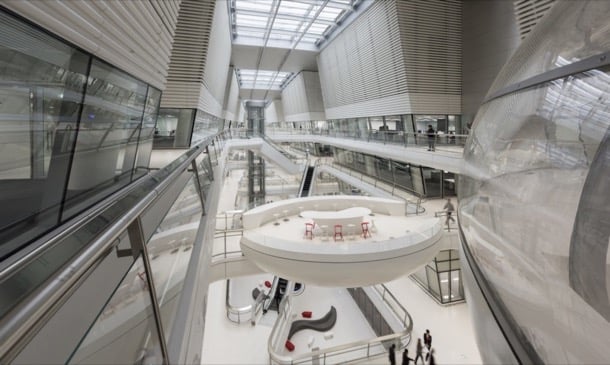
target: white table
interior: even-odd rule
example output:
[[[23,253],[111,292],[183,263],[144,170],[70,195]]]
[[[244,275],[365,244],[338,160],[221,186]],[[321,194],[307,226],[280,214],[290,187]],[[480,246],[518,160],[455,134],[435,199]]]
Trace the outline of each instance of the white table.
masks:
[[[334,226],[339,224],[343,226],[343,234],[359,232],[361,228],[360,224],[365,216],[367,216],[371,213],[371,209],[363,207],[353,207],[338,211],[304,211],[300,213],[301,217],[312,219],[317,226],[328,226],[333,233],[334,229]],[[348,232],[347,229],[349,224],[353,224],[355,232]]]

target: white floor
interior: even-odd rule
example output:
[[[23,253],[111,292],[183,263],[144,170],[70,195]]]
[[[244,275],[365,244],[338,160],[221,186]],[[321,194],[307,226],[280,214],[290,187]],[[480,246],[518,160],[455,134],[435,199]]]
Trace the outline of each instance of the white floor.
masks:
[[[414,322],[413,339],[409,347],[410,357],[414,357],[416,337],[421,337],[425,329],[429,329],[433,337],[433,345],[435,349],[437,362],[441,364],[481,364],[481,360],[476,343],[467,304],[460,304],[444,307],[439,305],[408,277],[402,277],[386,284],[391,291],[410,313]],[[206,330],[203,346],[203,364],[269,364],[267,341],[276,317],[276,312],[270,310],[255,327],[247,323],[239,325],[228,320],[225,307],[226,279],[210,284],[206,315]],[[310,350],[307,344],[311,336],[315,336],[313,347],[327,347],[362,339],[374,338],[373,332],[345,289],[306,286],[305,292],[294,299],[295,312],[299,313],[303,310],[312,310],[315,317],[324,315],[333,304],[338,312],[337,322],[333,331],[335,335],[332,340],[325,340],[323,334],[308,330],[295,334],[293,340],[296,346],[294,354]],[[235,195],[241,171],[234,170],[224,181],[224,187],[217,212],[235,209]],[[242,290],[247,294],[235,297],[241,301],[246,301],[257,281],[264,281],[264,275],[235,280],[233,290]],[[431,200],[425,203],[427,217],[436,211],[441,211],[446,200]],[[387,364],[387,356],[363,363]],[[239,242],[232,242],[231,246],[237,246]],[[400,353],[396,357],[400,363]]]

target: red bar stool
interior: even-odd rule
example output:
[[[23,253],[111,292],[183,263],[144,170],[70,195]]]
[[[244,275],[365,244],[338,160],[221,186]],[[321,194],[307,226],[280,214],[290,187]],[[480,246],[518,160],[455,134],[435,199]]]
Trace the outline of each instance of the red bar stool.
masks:
[[[342,225],[338,224],[340,225],[334,225],[334,240],[337,241],[337,237],[340,237],[341,240],[343,240],[342,227]]]
[[[313,223],[305,223],[305,238],[313,239],[313,227],[314,227]]]
[[[372,236],[369,230],[368,226],[369,222],[361,222],[362,234],[361,234],[363,238],[367,238],[367,236],[368,234],[368,237],[372,237]]]

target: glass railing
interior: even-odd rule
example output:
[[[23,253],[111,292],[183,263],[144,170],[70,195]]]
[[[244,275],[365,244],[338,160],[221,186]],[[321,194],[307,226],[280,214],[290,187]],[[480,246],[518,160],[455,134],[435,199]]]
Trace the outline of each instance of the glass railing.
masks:
[[[197,268],[200,261],[209,259],[202,247],[203,224],[205,220],[205,202],[213,180],[211,156],[211,146],[222,146],[225,136],[221,134],[209,138],[189,150],[167,166],[145,177],[101,202],[60,228],[54,236],[49,235],[32,244],[33,249],[12,257],[3,264],[0,273],[0,361],[24,363],[149,363],[189,362],[181,346],[184,339],[192,340],[190,333],[203,332],[203,328],[196,329],[189,306],[197,295]]]
[[[425,209],[422,205],[423,199],[418,196],[416,192],[410,191],[404,187],[389,183],[374,177],[346,167],[337,163],[336,164],[332,158],[321,158],[316,161],[316,166],[327,166],[346,174],[359,180],[364,183],[368,184],[375,188],[382,190],[394,196],[405,200],[407,203],[406,213],[419,215],[425,213]]]
[[[461,153],[469,135],[455,134],[436,134],[434,138],[430,138],[424,133],[416,133],[400,131],[362,131],[358,130],[348,131],[321,129],[304,129],[282,128],[266,128],[266,135],[270,137],[281,135],[316,135],[335,138],[348,139],[386,144],[391,144],[404,146],[428,148],[429,143],[433,143],[435,147],[441,147],[442,151]]]

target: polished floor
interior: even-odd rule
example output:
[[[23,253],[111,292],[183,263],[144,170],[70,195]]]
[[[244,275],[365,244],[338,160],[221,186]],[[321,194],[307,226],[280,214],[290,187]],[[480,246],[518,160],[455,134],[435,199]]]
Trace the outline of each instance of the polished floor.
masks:
[[[443,307],[439,305],[410,278],[405,276],[385,284],[413,317],[413,339],[409,345],[410,355],[414,357],[416,337],[421,337],[425,329],[429,329],[433,337],[433,347],[436,353],[437,362],[443,364],[481,364],[481,360],[475,340],[469,311],[466,303]],[[210,284],[206,315],[206,332],[203,345],[202,364],[269,364],[269,357],[267,347],[268,338],[277,314],[271,311],[261,318],[256,326],[252,326],[249,322],[237,324],[227,319],[225,302],[226,294],[226,280],[221,280]],[[339,312],[332,340],[325,340],[323,334],[308,330],[295,336],[295,354],[310,350],[308,343],[314,336],[312,347],[322,348],[374,337],[373,332],[345,289],[306,286],[306,290],[299,296],[295,298],[295,311],[312,310],[316,313],[324,313],[334,304]],[[243,171],[235,170],[225,176],[218,212],[235,210],[237,186]],[[238,301],[237,305],[247,302],[252,289],[263,282],[268,274],[263,274],[233,280],[231,297]],[[424,216],[434,216],[434,212],[442,211],[445,200],[431,200],[425,203],[426,212]],[[387,364],[387,356],[376,359],[369,359],[361,363]],[[235,238],[229,241],[229,249],[239,249],[239,239]],[[214,252],[220,251],[222,245],[217,242]],[[401,359],[398,352],[397,359]]]

